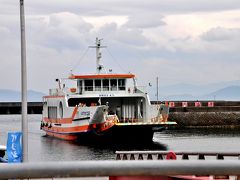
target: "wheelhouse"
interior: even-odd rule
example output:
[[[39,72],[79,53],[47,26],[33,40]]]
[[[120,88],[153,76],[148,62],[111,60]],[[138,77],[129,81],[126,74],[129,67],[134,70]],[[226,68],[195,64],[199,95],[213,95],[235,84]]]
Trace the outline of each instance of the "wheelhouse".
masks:
[[[144,88],[136,86],[135,75],[131,74],[97,74],[95,75],[72,75],[68,78],[74,81],[76,86],[73,88],[68,88],[69,94],[67,102],[69,107],[73,107],[77,105],[85,106],[89,107],[90,106],[105,105],[109,105],[109,114],[116,114],[121,122],[141,122],[146,116],[146,100]],[[70,90],[74,88],[74,92]]]
[[[122,92],[127,90],[127,80],[131,78],[132,79],[135,81],[134,77],[136,76],[132,74],[99,74],[97,75],[83,75],[79,76],[73,75],[68,78],[75,80],[76,82],[77,80],[77,87],[76,92],[77,94],[81,94],[93,92],[96,93],[96,91],[99,92],[113,92],[111,91],[118,92]]]

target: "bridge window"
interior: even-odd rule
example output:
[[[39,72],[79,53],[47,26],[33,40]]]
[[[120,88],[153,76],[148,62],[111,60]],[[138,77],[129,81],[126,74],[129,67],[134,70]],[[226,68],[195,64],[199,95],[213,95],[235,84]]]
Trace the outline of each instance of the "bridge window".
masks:
[[[118,79],[118,89],[121,90],[125,90],[126,89],[126,85],[125,81],[126,83],[125,79]]]
[[[111,79],[110,81],[111,89],[112,91],[116,91],[117,89],[117,79]]]
[[[93,80],[85,80],[85,91],[93,91]]]
[[[101,91],[101,81],[102,80],[99,79],[95,80],[95,91]]]
[[[103,91],[109,91],[109,79],[103,79]]]
[[[83,90],[82,84],[82,80],[78,80],[77,83],[78,90],[79,94],[82,94],[82,88]]]

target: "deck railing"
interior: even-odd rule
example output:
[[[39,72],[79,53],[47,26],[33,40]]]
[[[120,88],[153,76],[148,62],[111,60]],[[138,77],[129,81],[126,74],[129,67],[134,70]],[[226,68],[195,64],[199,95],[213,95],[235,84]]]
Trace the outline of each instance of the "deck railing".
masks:
[[[105,92],[106,91],[112,91],[114,92],[119,91],[123,92],[121,91],[126,91],[126,89],[128,93],[144,93],[146,92],[146,88],[145,86],[129,87],[128,88],[125,86],[117,86],[119,87],[113,86],[115,87],[109,86],[101,86],[103,87],[96,86],[98,87],[94,86],[85,86],[84,89],[84,91],[88,92],[97,91],[101,91]],[[54,89],[51,91],[54,92]]]

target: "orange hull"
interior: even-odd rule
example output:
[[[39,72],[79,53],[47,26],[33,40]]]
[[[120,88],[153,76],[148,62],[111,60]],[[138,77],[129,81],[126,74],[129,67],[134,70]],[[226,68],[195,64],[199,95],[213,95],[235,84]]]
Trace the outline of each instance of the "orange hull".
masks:
[[[46,132],[47,135],[55,137],[60,139],[69,140],[75,140],[79,137],[76,135],[63,134],[59,134],[50,132]]]
[[[79,136],[86,136],[92,133],[93,134],[99,134],[103,133],[107,130],[114,126],[116,122],[115,123],[114,119],[108,120],[105,122],[101,124],[95,124],[78,126],[66,127],[62,127],[62,125],[70,124],[72,123],[66,123],[65,120],[71,118],[60,119],[56,119],[58,120],[53,119],[43,118],[44,120],[41,125],[41,129],[45,131],[47,135],[62,139],[67,140],[74,140],[78,139]],[[56,120],[57,122],[63,122],[58,124],[60,125],[58,126],[54,125],[53,127],[52,124],[53,123],[55,124]]]

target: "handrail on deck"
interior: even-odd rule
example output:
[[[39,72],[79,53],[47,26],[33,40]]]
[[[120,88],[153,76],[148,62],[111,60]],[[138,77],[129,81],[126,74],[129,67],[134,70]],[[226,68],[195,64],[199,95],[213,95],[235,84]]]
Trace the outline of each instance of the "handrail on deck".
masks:
[[[177,175],[240,175],[240,160],[226,160],[222,161],[218,160],[201,161],[197,160],[189,161],[159,161],[154,160],[150,161],[127,161],[89,161],[67,162],[47,162],[33,163],[11,164],[0,164],[0,173],[1,179],[30,178],[42,178],[65,177],[83,177],[106,176],[158,176],[165,175],[165,176],[172,175],[170,176]]]

